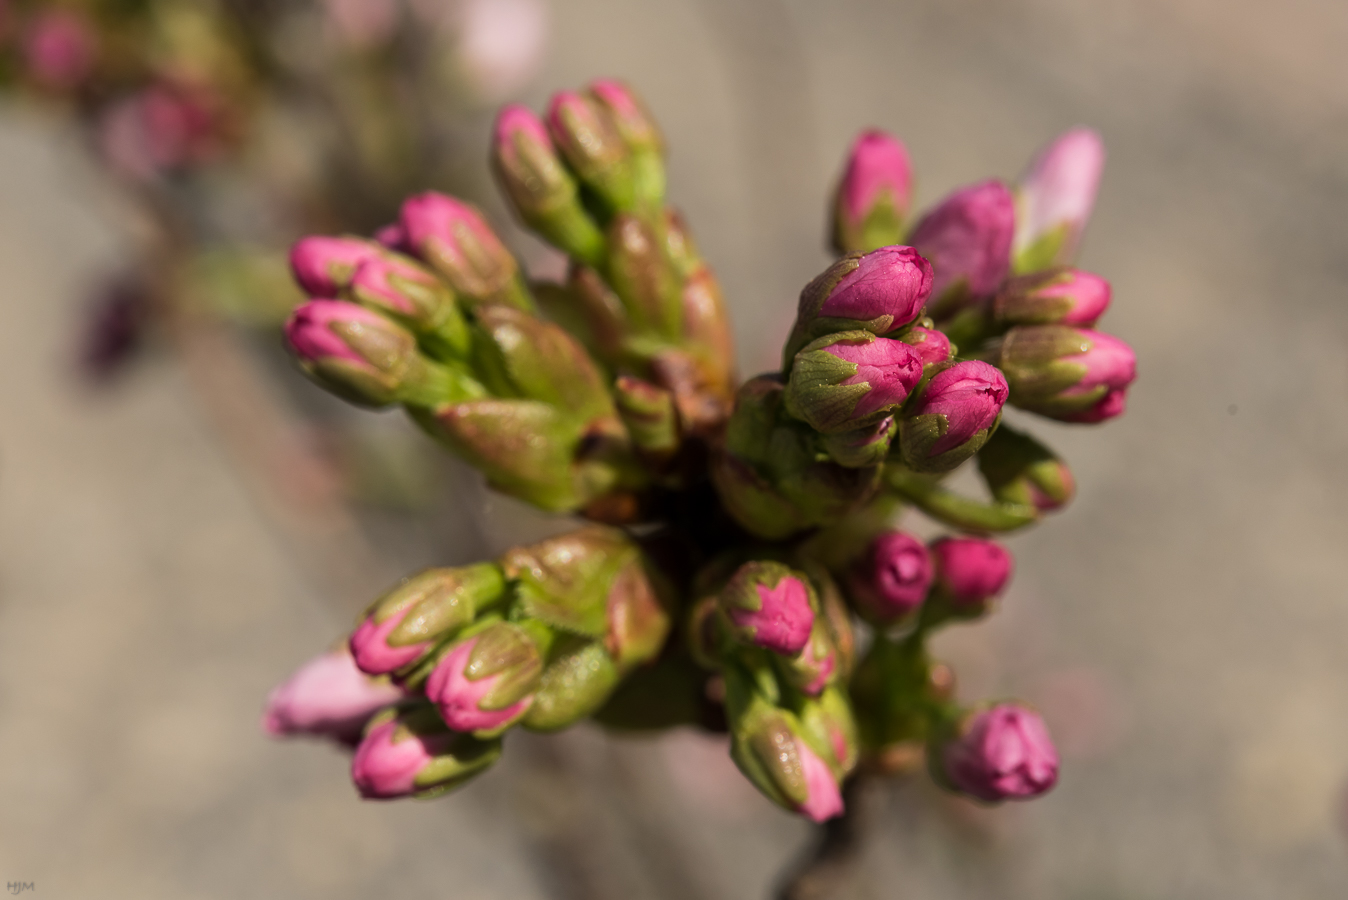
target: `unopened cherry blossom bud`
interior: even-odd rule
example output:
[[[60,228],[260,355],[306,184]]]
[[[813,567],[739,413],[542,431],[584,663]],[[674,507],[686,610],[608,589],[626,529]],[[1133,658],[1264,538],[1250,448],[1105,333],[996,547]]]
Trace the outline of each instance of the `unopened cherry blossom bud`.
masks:
[[[289,260],[294,279],[306,293],[315,298],[334,298],[340,296],[351,282],[361,264],[382,254],[383,250],[380,244],[362,238],[347,236],[308,236],[295,243],[291,250]]]
[[[822,445],[829,458],[841,466],[849,468],[862,468],[882,465],[887,458],[893,438],[897,432],[899,422],[895,416],[889,415],[872,424],[855,430],[823,436]]]
[[[931,759],[933,775],[948,787],[988,803],[1029,799],[1045,794],[1057,782],[1059,758],[1042,718],[1034,711],[1015,703],[1003,703],[966,714],[955,727],[954,734],[946,741],[932,743]]]
[[[374,603],[350,638],[350,648],[358,667],[369,674],[386,674],[408,667],[423,657],[437,642],[473,621],[479,613],[504,598],[507,583],[500,568],[491,562],[466,567],[430,569],[409,578]]]
[[[946,318],[973,302],[994,294],[1010,270],[1010,258],[1015,220],[1014,200],[1009,189],[1001,181],[989,180],[954,192],[923,217],[916,225],[909,239],[911,244],[930,261],[934,275],[932,290],[932,315],[939,320]]]
[[[998,362],[1010,388],[1010,401],[1017,406],[1058,420],[1089,423],[1101,421],[1123,413],[1125,392],[1136,376],[1136,361],[1132,349],[1120,339],[1100,332],[1063,325],[1013,327],[1001,340]]]
[[[956,614],[974,616],[982,614],[987,608],[989,602],[1003,591],[1012,574],[1013,560],[1009,552],[997,542],[984,538],[956,537],[939,539],[931,545],[931,554],[935,564],[936,582],[944,599]]]
[[[866,252],[902,242],[912,195],[912,171],[908,153],[902,142],[881,130],[868,130],[861,133],[852,145],[846,169],[836,192],[833,226],[834,247],[841,253]]]
[[[584,184],[605,202],[609,214],[635,209],[636,189],[632,163],[632,152],[624,141],[604,107],[592,98],[572,91],[560,91],[551,98],[546,118],[549,132],[562,156]]]
[[[902,531],[888,531],[877,536],[853,573],[852,583],[854,597],[868,616],[882,623],[894,622],[904,618],[920,607],[926,598],[934,577],[932,561],[926,546],[914,536]]]
[[[638,329],[656,334],[675,341],[682,335],[682,298],[681,285],[671,262],[662,250],[657,236],[650,224],[633,215],[620,214],[614,220],[609,230],[610,256],[608,270],[610,283],[621,299],[634,326]]]
[[[951,359],[954,350],[948,337],[941,331],[922,326],[914,326],[903,334],[899,339],[911,346],[922,362],[924,373],[930,373],[930,367]]]
[[[608,700],[621,679],[622,673],[603,643],[574,636],[561,636],[549,656],[547,664],[542,672],[530,706],[520,723],[526,729],[539,732],[553,732],[561,730],[594,713]]]
[[[1091,129],[1075,128],[1061,135],[1040,153],[1021,180],[1017,194],[1018,205],[1015,244],[1016,272],[1031,272],[1057,265],[1071,265],[1075,260],[1081,238],[1092,211],[1105,159],[1103,143],[1099,135]]]
[[[825,747],[830,750],[836,773],[845,776],[854,769],[859,759],[859,741],[857,724],[845,683],[835,683],[826,688],[818,697],[805,698],[801,705],[799,717],[803,727],[810,734],[814,747]]]
[[[1101,317],[1108,307],[1111,299],[1111,285],[1104,278],[1081,270],[1068,268],[1054,268],[1008,280],[994,300],[993,313],[996,319],[1007,324],[1061,324],[1090,327]]]
[[[362,305],[379,310],[405,323],[422,337],[423,342],[439,357],[465,357],[470,349],[471,341],[467,324],[450,291],[436,276],[410,259],[389,254],[373,256],[360,263],[348,287],[349,295]]]
[[[784,808],[798,812],[815,822],[821,822],[841,814],[844,809],[838,777],[820,753],[827,753],[826,749],[811,746],[801,721],[789,711],[773,707],[756,698],[746,709],[732,720],[732,758],[750,781],[771,800]]]
[[[624,375],[615,380],[613,391],[616,404],[635,446],[648,456],[666,460],[676,452],[680,442],[680,427],[673,397],[668,390],[634,377]]]
[[[809,641],[815,618],[813,591],[804,575],[781,563],[765,560],[747,562],[737,570],[720,594],[721,609],[735,638],[744,643],[764,648],[788,656],[794,656],[802,651]]]
[[[350,654],[341,650],[325,653],[305,663],[269,695],[263,719],[263,729],[275,737],[303,735],[330,737],[342,742],[353,742],[358,739],[367,721],[379,710],[400,700],[405,693],[387,680],[372,678],[359,670]]]
[[[923,361],[910,346],[902,341],[877,337],[866,331],[849,331],[822,337],[808,344],[796,355],[785,396],[787,410],[822,433],[835,434],[854,430],[896,412],[922,378]]]
[[[97,55],[97,36],[90,23],[83,15],[71,9],[54,8],[41,10],[34,15],[23,38],[23,55],[28,75],[41,86],[55,90],[70,90],[79,86],[91,74]]]
[[[663,139],[656,124],[639,97],[628,85],[614,79],[599,79],[588,85],[588,92],[603,110],[631,154],[633,175],[637,202],[649,210],[658,210],[663,203],[665,191],[664,148]]]
[[[1075,482],[1068,465],[1030,435],[1013,430],[1002,423],[978,455],[979,468],[994,498],[1000,502],[1026,506],[1043,512],[1058,509],[1070,502],[1075,492]]]
[[[914,470],[933,472],[948,471],[968,459],[984,445],[999,422],[1002,408],[1008,397],[1007,381],[996,367],[981,361],[969,360],[957,363],[935,374],[907,410],[900,424],[899,444],[904,463]]]
[[[453,731],[446,727],[430,704],[419,704],[412,707],[389,712],[372,721],[352,760],[352,779],[363,798],[379,800],[434,796],[455,788],[492,765],[500,757],[501,743],[499,739],[483,740]]]
[[[796,354],[807,344],[821,336],[843,331],[864,330],[880,336],[899,329],[918,319],[932,291],[932,265],[912,247],[889,246],[864,254],[852,254],[840,260],[806,286],[800,296],[796,321],[784,349],[784,369],[789,370]]]
[[[445,278],[460,298],[469,305],[502,304],[526,310],[532,309],[532,301],[522,283],[517,262],[474,206],[438,192],[427,192],[407,198],[401,207],[400,220],[408,245],[433,269]]]
[[[495,621],[477,632],[450,645],[439,657],[425,684],[426,696],[436,704],[445,723],[456,731],[471,732],[480,737],[496,736],[520,720],[528,710],[539,682],[550,633],[537,622],[514,623]]]
[[[830,629],[822,616],[816,616],[804,648],[794,656],[777,658],[775,662],[785,681],[809,697],[816,697],[828,686],[836,681],[840,675],[839,657],[831,636]]]

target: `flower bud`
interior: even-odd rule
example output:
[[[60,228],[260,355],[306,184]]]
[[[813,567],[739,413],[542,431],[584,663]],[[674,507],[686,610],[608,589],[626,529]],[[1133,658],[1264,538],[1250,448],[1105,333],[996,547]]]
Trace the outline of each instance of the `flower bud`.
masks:
[[[898,531],[888,531],[874,538],[868,552],[855,571],[852,582],[854,598],[866,614],[881,623],[890,623],[904,618],[920,607],[926,598],[933,579],[933,566],[927,547],[912,535]]]
[[[546,629],[536,623],[512,623],[497,621],[487,625],[479,632],[450,645],[441,655],[425,684],[426,696],[436,704],[445,723],[454,731],[471,732],[480,737],[496,736],[520,720],[529,708],[542,671]]]
[[[955,191],[929,212],[917,223],[910,237],[911,244],[930,261],[934,273],[932,314],[939,322],[973,302],[991,296],[1009,272],[1011,247],[1015,222],[1014,200],[1008,188],[999,181],[991,180]]]
[[[636,191],[631,152],[602,106],[593,99],[572,91],[562,91],[552,95],[547,114],[548,129],[561,154],[583,183],[604,201],[610,213],[632,211],[635,205]]]
[[[728,409],[736,381],[733,338],[720,287],[713,273],[705,266],[700,266],[685,277],[681,294],[683,346],[696,357],[705,373],[705,382],[708,389],[714,391]]]
[[[663,648],[672,626],[670,610],[675,605],[670,587],[644,554],[636,553],[626,562],[613,579],[605,600],[606,627],[604,647],[621,672],[654,659]]]
[[[1108,281],[1096,275],[1081,270],[1066,268],[1053,268],[1008,280],[994,300],[993,313],[998,321],[1009,324],[1060,324],[1090,327],[1103,315],[1110,303],[1111,287]]]
[[[289,260],[293,276],[302,289],[312,297],[337,297],[347,288],[360,265],[366,261],[381,255],[382,250],[379,244],[357,237],[308,236],[297,241],[291,249]]]
[[[599,105],[630,152],[637,203],[649,210],[659,210],[664,201],[665,189],[664,149],[661,135],[653,119],[636,93],[621,81],[602,79],[591,83],[588,88],[589,95]]]
[[[998,361],[1010,388],[1011,402],[1020,407],[1052,418],[1075,422],[1097,422],[1123,413],[1126,390],[1136,376],[1136,362],[1132,349],[1118,338],[1099,332],[1062,325],[1013,327],[1002,339]]]
[[[956,614],[975,616],[984,613],[990,600],[1003,591],[1012,574],[1013,560],[1009,552],[997,542],[982,538],[959,537],[938,539],[931,546],[931,554],[935,563],[936,583]]]
[[[834,684],[825,689],[817,698],[806,698],[802,704],[799,714],[802,725],[811,738],[814,745],[826,747],[830,750],[837,774],[844,777],[854,769],[859,759],[859,742],[857,725],[845,684]]]
[[[862,255],[854,253],[838,261],[804,288],[800,297],[796,322],[784,349],[784,369],[789,371],[796,353],[816,338],[841,331],[864,330],[880,336],[899,329],[918,318],[932,291],[932,265],[911,247],[889,246]]]
[[[501,111],[496,122],[492,160],[494,170],[520,219],[560,249],[590,266],[602,266],[606,253],[604,235],[580,203],[576,180],[562,163],[544,125],[533,112],[523,106],[507,106]]]
[[[640,331],[653,333],[670,340],[677,340],[682,334],[682,304],[681,285],[670,261],[663,252],[656,234],[647,223],[632,215],[620,214],[614,219],[609,231],[610,256],[608,270],[610,283],[622,301],[632,323]]]
[[[93,70],[98,50],[96,32],[84,15],[70,9],[45,9],[35,14],[23,38],[22,50],[27,74],[42,87],[55,90],[71,90],[80,86]]]
[[[542,673],[532,703],[520,724],[529,731],[554,732],[568,727],[602,707],[619,683],[621,675],[618,667],[601,642],[566,635],[558,640],[559,647],[554,648]]]
[[[839,465],[848,468],[863,468],[883,465],[888,455],[891,444],[898,427],[897,419],[890,415],[871,425],[851,431],[824,436],[822,445],[829,458]]]
[[[617,407],[635,446],[645,454],[660,459],[667,459],[677,451],[680,443],[680,427],[673,397],[669,391],[641,379],[624,375],[615,380],[613,391]]]
[[[937,780],[953,789],[989,803],[1033,798],[1047,792],[1057,781],[1059,758],[1042,718],[1035,712],[1014,703],[1002,703],[967,715],[957,726],[953,739],[932,745],[932,768]]]
[[[867,331],[849,331],[822,337],[805,346],[796,356],[785,394],[786,409],[824,434],[836,434],[857,429],[897,411],[921,379],[923,368],[921,359],[909,345],[901,341],[876,337]]]
[[[1075,490],[1074,478],[1066,464],[1031,436],[1015,431],[1002,424],[978,454],[978,466],[994,498],[1000,502],[1016,504],[1042,511],[1051,511],[1066,505],[1073,497]]]
[[[263,729],[272,736],[313,735],[331,737],[343,742],[353,742],[358,739],[368,719],[380,709],[397,702],[404,696],[403,691],[386,680],[376,680],[361,672],[350,655],[343,650],[325,653],[305,663],[269,695],[263,719]]]
[[[423,336],[424,340],[439,357],[465,357],[470,348],[471,342],[466,323],[450,291],[437,277],[411,260],[391,255],[375,255],[360,263],[349,285],[349,293],[357,302],[398,319]]]
[[[1104,147],[1099,135],[1090,129],[1078,128],[1064,133],[1040,153],[1021,180],[1017,194],[1018,205],[1015,244],[1016,272],[1031,272],[1057,265],[1070,265],[1075,260],[1080,241],[1093,207],[1105,159]]]
[[[903,334],[899,339],[911,346],[922,362],[924,373],[930,373],[929,367],[945,362],[953,357],[955,349],[948,338],[943,332],[922,326],[915,326]]]
[[[784,807],[798,812],[816,822],[822,822],[843,813],[843,802],[837,778],[819,752],[807,742],[801,722],[790,712],[756,701],[738,721],[732,723],[732,757],[743,773],[770,799]]]
[[[900,448],[905,465],[919,471],[941,472],[952,469],[976,453],[986,442],[996,427],[1008,395],[1007,381],[996,367],[980,361],[970,360],[957,363],[934,375],[909,409],[900,426]]]
[[[500,740],[482,740],[448,730],[428,703],[386,714],[374,721],[356,750],[351,767],[352,779],[364,799],[395,799],[412,796],[433,796],[457,787],[495,762],[501,756]]]
[[[840,674],[838,654],[834,646],[829,627],[822,616],[815,616],[807,641],[801,652],[792,657],[779,657],[775,661],[784,680],[809,697],[817,697],[828,686],[836,681]]]
[[[902,142],[881,130],[868,130],[861,133],[853,143],[845,172],[836,192],[833,227],[833,244],[840,253],[866,252],[902,242],[912,194],[912,172],[908,152]]]
[[[471,306],[496,303],[527,310],[532,309],[532,302],[521,282],[517,263],[474,206],[433,191],[406,198],[401,208],[400,221],[408,244],[417,255],[448,281],[458,296]]]
[[[506,585],[503,573],[495,564],[486,563],[460,568],[429,569],[409,578],[374,603],[350,638],[350,648],[359,669],[373,675],[390,673],[410,666],[431,649],[435,643],[470,623],[483,609],[504,598]]]
[[[721,610],[735,638],[743,643],[764,648],[786,656],[798,655],[809,642],[815,619],[813,592],[805,576],[778,562],[760,560],[746,563],[737,570],[720,594]]]

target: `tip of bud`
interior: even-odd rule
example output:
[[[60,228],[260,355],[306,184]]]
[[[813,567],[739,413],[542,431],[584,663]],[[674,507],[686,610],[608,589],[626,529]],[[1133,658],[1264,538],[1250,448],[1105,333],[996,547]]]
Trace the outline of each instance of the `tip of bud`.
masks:
[[[918,608],[925,600],[933,579],[933,565],[927,547],[915,537],[904,532],[892,531],[880,535],[873,542],[869,552],[856,578],[859,596],[865,600],[871,612],[886,620],[902,618]]]
[[[853,143],[840,189],[841,212],[855,226],[860,226],[886,191],[899,219],[907,212],[911,196],[912,172],[908,151],[903,143],[886,132],[876,129],[862,131]]]
[[[956,606],[974,606],[982,604],[1001,593],[1009,581],[1013,570],[1013,559],[1010,553],[996,541],[980,538],[941,538],[931,546],[931,553],[936,563],[937,577],[941,586]]]
[[[832,290],[818,312],[823,316],[868,321],[887,316],[892,317],[891,330],[907,324],[917,318],[931,293],[934,273],[931,264],[911,246],[889,246],[867,253],[859,258],[855,269],[843,277]]]
[[[756,561],[742,565],[722,592],[722,607],[740,638],[748,643],[789,656],[798,655],[808,642],[815,617],[810,598],[810,590],[801,576],[780,563]]]
[[[936,374],[927,385],[912,416],[937,415],[944,416],[947,424],[946,432],[937,439],[928,451],[928,455],[935,456],[960,446],[995,423],[1009,394],[1006,379],[995,366],[981,361],[966,359]]]
[[[353,349],[331,328],[335,324],[349,323],[377,328],[390,327],[390,323],[379,315],[356,304],[344,301],[316,299],[303,304],[294,310],[284,327],[284,334],[291,349],[302,361],[315,362],[325,359],[337,359],[363,366],[367,364],[365,359]]]
[[[498,115],[494,126],[495,144],[498,152],[506,159],[513,159],[517,154],[516,143],[521,137],[546,147],[551,147],[551,139],[544,124],[532,110],[522,105],[510,105],[503,108]]]
[[[363,239],[351,237],[309,236],[298,240],[291,250],[289,259],[292,272],[296,281],[307,294],[316,297],[334,297],[348,285],[358,266],[363,262],[379,254],[379,245]]]

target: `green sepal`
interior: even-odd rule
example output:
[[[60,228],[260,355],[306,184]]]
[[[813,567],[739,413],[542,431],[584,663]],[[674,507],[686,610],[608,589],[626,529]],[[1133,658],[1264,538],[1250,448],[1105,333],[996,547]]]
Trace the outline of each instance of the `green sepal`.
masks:
[[[528,730],[546,732],[561,730],[594,713],[607,701],[620,680],[620,675],[616,664],[600,642],[562,634],[554,643],[534,694],[534,699],[520,724]]]

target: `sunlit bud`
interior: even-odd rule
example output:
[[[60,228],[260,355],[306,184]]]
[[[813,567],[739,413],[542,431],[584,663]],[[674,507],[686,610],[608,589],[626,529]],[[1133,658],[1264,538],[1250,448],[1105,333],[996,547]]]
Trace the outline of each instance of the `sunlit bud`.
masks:
[[[674,606],[671,588],[644,554],[636,553],[629,558],[611,581],[605,601],[607,628],[604,638],[604,647],[622,672],[653,659],[661,652],[673,624],[669,610]]]
[[[1094,325],[1108,307],[1111,299],[1111,286],[1107,280],[1085,271],[1067,268],[1055,268],[1011,279],[1005,283],[993,303],[993,314],[1001,322],[1009,324],[1062,324],[1088,327]]]
[[[829,748],[837,775],[845,776],[855,768],[859,758],[859,745],[857,725],[845,684],[840,683],[829,686],[816,698],[808,698],[803,702],[799,715],[803,727],[810,735],[815,746]]]
[[[406,198],[401,208],[400,221],[408,244],[422,260],[447,280],[458,296],[471,306],[495,303],[526,309],[532,308],[532,302],[521,282],[517,262],[474,206],[433,191]]]
[[[269,695],[263,719],[263,729],[272,736],[312,735],[332,738],[344,742],[352,742],[359,737],[368,719],[381,709],[403,698],[403,691],[384,679],[373,679],[359,670],[350,654],[344,651],[331,651],[314,658],[303,665]]]
[[[955,191],[923,217],[916,225],[909,239],[911,244],[930,261],[934,273],[932,315],[939,320],[948,317],[969,303],[992,295],[1009,272],[1011,247],[1015,222],[1013,195],[1001,181],[991,180]]]
[[[643,380],[624,375],[615,380],[613,391],[617,407],[635,446],[648,455],[662,459],[667,458],[678,450],[680,439],[679,422],[673,398],[669,391]]]
[[[931,545],[931,553],[935,563],[936,583],[945,599],[957,614],[978,615],[985,611],[989,602],[1003,591],[1012,574],[1013,560],[1009,552],[997,542],[982,538],[960,537],[939,539]]]
[[[542,732],[552,732],[566,728],[597,711],[611,695],[621,679],[619,668],[602,643],[573,636],[560,636],[540,677],[531,705],[520,723],[526,729]]]
[[[815,619],[812,591],[805,576],[778,562],[759,560],[743,564],[722,590],[720,596],[721,610],[737,640],[788,656],[799,654],[808,644]]]
[[[436,704],[445,723],[456,731],[471,732],[480,737],[495,736],[521,720],[530,705],[542,671],[547,631],[536,623],[510,623],[497,620],[471,636],[451,644],[440,656],[425,685],[426,696]]]
[[[601,79],[590,83],[588,92],[604,111],[620,137],[632,154],[632,165],[637,201],[648,209],[657,210],[663,203],[665,191],[664,151],[662,138],[653,118],[635,92],[622,82],[610,79]]]
[[[378,244],[358,237],[310,236],[297,241],[290,251],[290,266],[295,279],[302,289],[312,297],[337,297],[347,288],[361,263],[382,254],[382,247]]]
[[[1007,381],[996,367],[980,361],[969,360],[957,363],[934,375],[907,410],[900,424],[900,448],[904,463],[914,470],[938,472],[952,469],[976,453],[987,441],[1000,419],[1001,411],[1008,395]]]
[[[373,256],[360,263],[347,289],[351,297],[365,306],[379,310],[403,322],[421,335],[423,340],[440,357],[466,355],[471,345],[467,324],[454,301],[452,292],[433,274],[409,259],[390,254]]]
[[[84,16],[71,9],[50,8],[42,9],[34,15],[23,38],[23,55],[28,75],[43,87],[58,90],[68,90],[78,87],[92,72],[97,52],[97,35]]]
[[[551,136],[562,156],[584,184],[603,200],[609,213],[632,211],[635,207],[636,189],[632,163],[632,154],[603,106],[590,97],[572,91],[561,91],[552,96],[547,113],[547,125]]]
[[[610,282],[623,303],[634,326],[643,331],[652,331],[668,339],[677,340],[682,334],[682,306],[681,285],[652,228],[636,216],[622,214],[615,218],[609,230],[610,255],[608,273]]]
[[[912,172],[908,153],[902,142],[881,130],[866,130],[859,135],[852,146],[845,172],[836,192],[833,227],[833,244],[840,253],[868,252],[884,246],[899,244],[903,238],[912,194]]]
[[[449,730],[430,704],[419,705],[386,713],[372,721],[353,758],[351,770],[353,782],[365,799],[395,799],[412,796],[432,796],[453,789],[487,768],[499,758],[501,747],[500,739],[484,740]]]
[[[732,722],[732,757],[741,770],[767,797],[785,808],[799,812],[817,823],[842,814],[843,804],[838,779],[818,750],[809,744],[799,719],[791,713],[757,701],[736,721]]]
[[[978,455],[979,468],[994,498],[1000,502],[1017,504],[1044,511],[1057,509],[1067,504],[1075,494],[1075,482],[1068,465],[1031,436],[1013,430],[1002,423]]]
[[[967,714],[956,726],[954,735],[946,741],[932,743],[932,770],[937,779],[949,787],[985,802],[1030,799],[1049,791],[1057,781],[1059,758],[1042,718],[1033,711],[1014,703],[1003,703]]]
[[[876,337],[867,331],[849,331],[822,337],[807,345],[797,354],[786,389],[785,400],[788,411],[826,435],[851,431],[892,414],[902,405],[921,379],[923,370],[922,360],[909,345],[901,341]]]
[[[371,674],[391,673],[415,663],[438,642],[474,620],[477,614],[504,597],[506,583],[500,568],[494,564],[486,563],[462,568],[429,569],[409,578],[374,603],[350,638],[350,647],[359,669]]]
[[[1069,265],[1073,263],[1093,207],[1105,159],[1103,143],[1099,135],[1090,129],[1078,128],[1064,133],[1040,153],[1021,180],[1017,193],[1018,208],[1015,243],[1016,272],[1031,272],[1057,265]]]
[[[888,531],[876,537],[854,573],[852,583],[854,597],[867,615],[882,623],[892,622],[904,618],[922,605],[933,581],[933,566],[927,547],[919,540],[906,532]]]
[[[1136,376],[1136,362],[1132,349],[1120,339],[1100,332],[1060,325],[1013,327],[1002,339],[998,361],[1009,385],[1011,402],[1020,407],[1055,419],[1078,422],[1097,422],[1123,413],[1125,392]]]
[[[915,326],[904,333],[899,339],[911,346],[922,362],[925,372],[930,372],[929,367],[949,360],[953,355],[954,350],[948,337],[941,331],[921,326]]]
[[[882,465],[888,455],[893,437],[897,434],[898,422],[894,416],[889,415],[875,423],[855,430],[823,436],[822,446],[829,457],[840,466],[851,468],[861,468]]]

